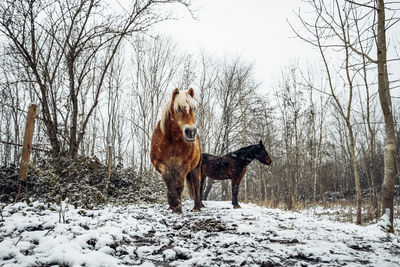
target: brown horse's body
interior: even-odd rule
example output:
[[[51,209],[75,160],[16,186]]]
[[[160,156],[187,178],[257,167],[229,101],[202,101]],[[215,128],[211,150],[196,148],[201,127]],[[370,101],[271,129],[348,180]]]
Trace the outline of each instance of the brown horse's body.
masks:
[[[214,180],[223,180],[230,179],[232,186],[232,203],[235,208],[240,208],[237,197],[238,197],[239,186],[242,179],[246,172],[247,166],[255,159],[266,165],[270,165],[272,162],[261,140],[260,143],[256,145],[252,145],[227,154],[223,156],[216,156],[202,152],[201,181],[201,197],[202,197],[206,176]]]
[[[182,192],[184,188],[185,178],[187,183],[189,191],[195,202],[193,211],[199,211],[201,207],[200,190],[200,160],[201,154],[199,137],[194,126],[194,111],[195,105],[193,99],[193,89],[186,91],[181,91],[175,89],[171,100],[167,105],[163,113],[163,117],[157,124],[152,136],[150,157],[152,163],[157,171],[162,175],[167,187],[167,196],[169,205],[173,212],[182,213],[181,198]]]

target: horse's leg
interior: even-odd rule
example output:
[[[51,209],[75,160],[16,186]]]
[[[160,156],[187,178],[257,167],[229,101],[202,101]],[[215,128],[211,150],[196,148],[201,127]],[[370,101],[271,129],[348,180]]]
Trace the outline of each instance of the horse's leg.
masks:
[[[192,184],[194,190],[193,191],[194,197],[193,195],[194,201],[194,208],[191,210],[194,212],[199,212],[202,206],[201,198],[200,193],[201,195],[201,182],[200,171],[199,167],[196,167],[194,170],[188,173],[188,182],[189,180]]]
[[[183,183],[179,180],[183,179],[179,179],[179,175],[176,171],[172,171],[164,177],[164,180],[167,186],[167,196],[168,202],[170,209],[172,209],[173,213],[182,213],[181,199],[181,195],[183,188]]]
[[[179,183],[176,188],[176,194],[179,202],[180,212],[182,211],[181,200],[182,202],[182,194],[184,187],[184,182],[179,182]]]
[[[204,200],[203,197],[204,188],[206,177],[206,176],[202,174],[201,176],[200,189],[200,193],[201,207],[205,207],[205,206],[202,201]]]
[[[239,179],[232,179],[231,184],[232,182],[232,203],[235,209],[236,208],[241,208],[241,207],[238,202],[238,196],[240,181]]]
[[[167,195],[169,207],[172,211],[174,213],[182,213],[182,208],[180,200],[176,191],[174,187],[169,187],[168,190]]]

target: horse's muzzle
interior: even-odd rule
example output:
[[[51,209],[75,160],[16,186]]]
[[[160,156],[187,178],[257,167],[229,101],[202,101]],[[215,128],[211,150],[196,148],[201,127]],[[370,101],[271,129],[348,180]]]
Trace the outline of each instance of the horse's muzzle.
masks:
[[[194,126],[186,126],[185,128],[184,126],[183,133],[184,137],[187,142],[194,142],[196,138],[197,130]]]

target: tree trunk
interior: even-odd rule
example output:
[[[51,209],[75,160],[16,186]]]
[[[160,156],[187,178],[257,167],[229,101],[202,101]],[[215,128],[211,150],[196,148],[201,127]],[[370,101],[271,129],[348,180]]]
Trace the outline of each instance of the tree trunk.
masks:
[[[348,132],[349,130],[350,145],[351,159],[352,157],[354,175],[356,191],[357,214],[356,220],[356,224],[361,225],[362,221],[361,216],[361,192],[360,181],[359,164],[355,151],[355,143],[354,136],[351,124],[347,121]]]
[[[79,110],[78,102],[78,98],[77,89],[75,85],[75,80],[74,73],[75,75],[74,62],[76,58],[74,47],[70,49],[72,50],[67,53],[67,68],[68,72],[69,84],[70,98],[72,106],[71,123],[70,129],[69,146],[69,152],[72,159],[76,159],[78,155],[78,146],[77,139],[78,117],[78,108]]]
[[[386,137],[386,144],[384,154],[384,178],[382,186],[382,214],[389,212],[390,214],[390,222],[389,231],[394,233],[393,222],[393,200],[394,178],[396,143],[395,129],[392,111],[391,97],[390,93],[388,76],[387,63],[386,33],[385,24],[385,19],[384,0],[378,0],[377,12],[378,20],[377,48],[378,68],[378,90],[380,102],[384,117]]]
[[[380,214],[377,201],[376,185],[375,178],[374,168],[373,164],[375,160],[374,159],[374,136],[375,135],[371,134],[369,145],[369,154],[368,158],[369,158],[368,162],[368,166],[370,174],[371,185],[372,189],[372,203],[374,210],[374,216],[375,218],[379,218]]]
[[[104,192],[105,197],[107,197],[109,184],[110,182],[111,176],[112,158],[112,147],[110,144],[108,147],[108,152],[107,169],[107,175],[106,179],[105,194]]]

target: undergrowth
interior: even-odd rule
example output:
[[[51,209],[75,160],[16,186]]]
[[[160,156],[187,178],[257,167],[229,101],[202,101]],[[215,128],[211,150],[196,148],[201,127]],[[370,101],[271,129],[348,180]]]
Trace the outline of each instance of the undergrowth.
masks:
[[[96,159],[84,157],[73,160],[68,158],[60,157],[61,158],[40,161],[35,164],[30,166],[29,175],[26,182],[20,181],[18,177],[18,169],[15,165],[7,168],[0,168],[0,202],[7,203],[15,202],[17,200],[41,200],[47,203],[58,203],[61,196],[61,199],[68,198],[68,202],[76,207],[93,208],[108,203],[123,205],[134,203],[160,203],[164,202],[166,198],[165,185],[161,178],[156,174],[149,172],[139,174],[132,168],[112,168],[107,194],[105,192],[107,172],[107,167],[101,163]]]

